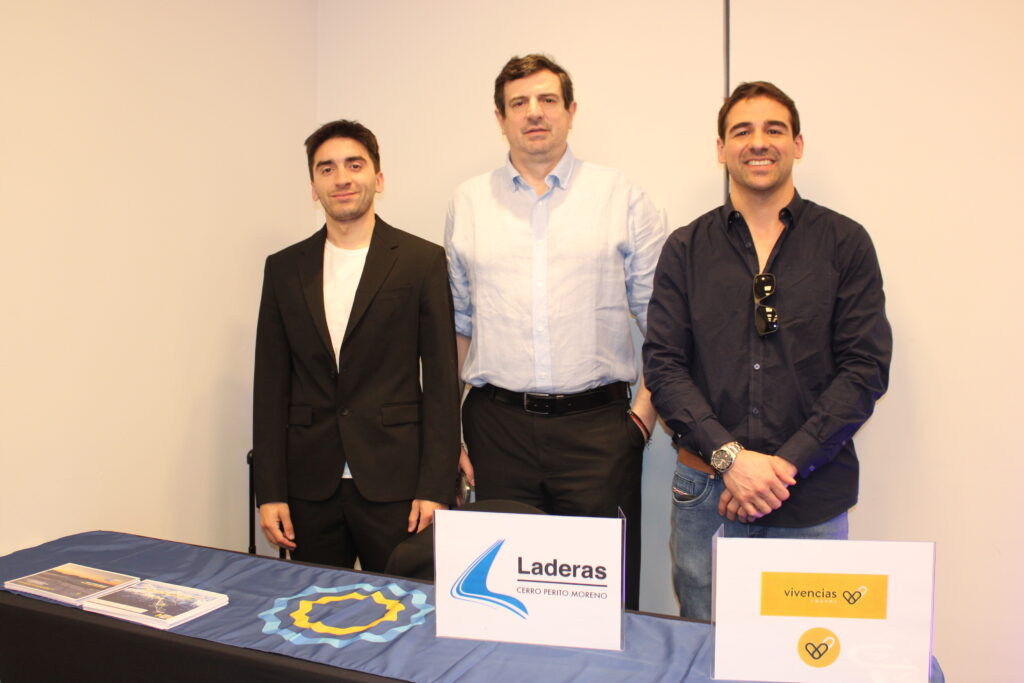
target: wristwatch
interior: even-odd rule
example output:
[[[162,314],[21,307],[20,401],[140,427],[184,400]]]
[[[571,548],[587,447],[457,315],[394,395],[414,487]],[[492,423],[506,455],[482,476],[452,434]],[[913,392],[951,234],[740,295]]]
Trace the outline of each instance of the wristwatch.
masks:
[[[727,472],[732,466],[736,458],[744,448],[737,440],[724,444],[713,452],[710,459],[710,464],[718,473],[723,474]]]

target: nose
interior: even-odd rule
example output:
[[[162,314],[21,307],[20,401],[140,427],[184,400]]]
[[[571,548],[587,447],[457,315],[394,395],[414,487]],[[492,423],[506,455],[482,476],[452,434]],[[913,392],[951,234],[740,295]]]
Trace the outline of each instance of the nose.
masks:
[[[531,117],[535,117],[541,115],[541,110],[539,102],[536,98],[529,98],[527,105],[527,115]]]
[[[767,147],[767,138],[763,131],[756,129],[752,133],[750,145],[755,148],[760,149]]]

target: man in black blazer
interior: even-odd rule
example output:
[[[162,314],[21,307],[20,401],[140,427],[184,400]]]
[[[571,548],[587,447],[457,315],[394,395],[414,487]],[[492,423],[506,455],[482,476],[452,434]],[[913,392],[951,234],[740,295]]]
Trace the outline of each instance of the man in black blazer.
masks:
[[[392,549],[403,539],[431,523],[435,509],[447,507],[454,494],[459,448],[459,393],[452,305],[443,248],[388,225],[373,213],[375,196],[384,189],[376,137],[359,123],[341,120],[324,125],[305,141],[314,198],[325,208],[326,225],[310,237],[267,258],[257,332],[254,395],[254,460],[257,502],[263,530],[270,543],[290,550],[294,559],[350,567],[358,556],[362,569],[381,572]]]

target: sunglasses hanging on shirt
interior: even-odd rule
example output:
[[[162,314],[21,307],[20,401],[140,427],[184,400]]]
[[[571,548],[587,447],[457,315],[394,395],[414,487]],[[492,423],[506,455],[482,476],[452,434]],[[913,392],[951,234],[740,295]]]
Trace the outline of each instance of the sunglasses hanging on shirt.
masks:
[[[753,277],[753,295],[755,306],[755,324],[759,335],[763,337],[775,332],[779,329],[779,314],[776,308],[762,303],[776,292],[776,280],[774,275],[770,273],[759,273]]]

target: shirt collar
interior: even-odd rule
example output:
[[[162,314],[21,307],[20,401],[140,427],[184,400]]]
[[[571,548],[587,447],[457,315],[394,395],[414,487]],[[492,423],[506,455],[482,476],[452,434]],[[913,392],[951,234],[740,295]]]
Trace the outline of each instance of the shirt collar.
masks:
[[[547,177],[549,187],[568,190],[578,162],[567,145],[566,151]],[[529,187],[528,183],[524,180],[518,170],[516,170],[511,161],[510,155],[506,156],[505,172],[512,189],[516,191]]]
[[[794,195],[791,201],[787,206],[780,210],[779,217],[787,228],[793,228],[796,224],[802,213],[806,202],[800,196],[798,191],[794,190]],[[735,209],[730,196],[720,210],[720,214],[722,222],[727,228],[732,226],[737,219],[742,219],[742,214]]]

